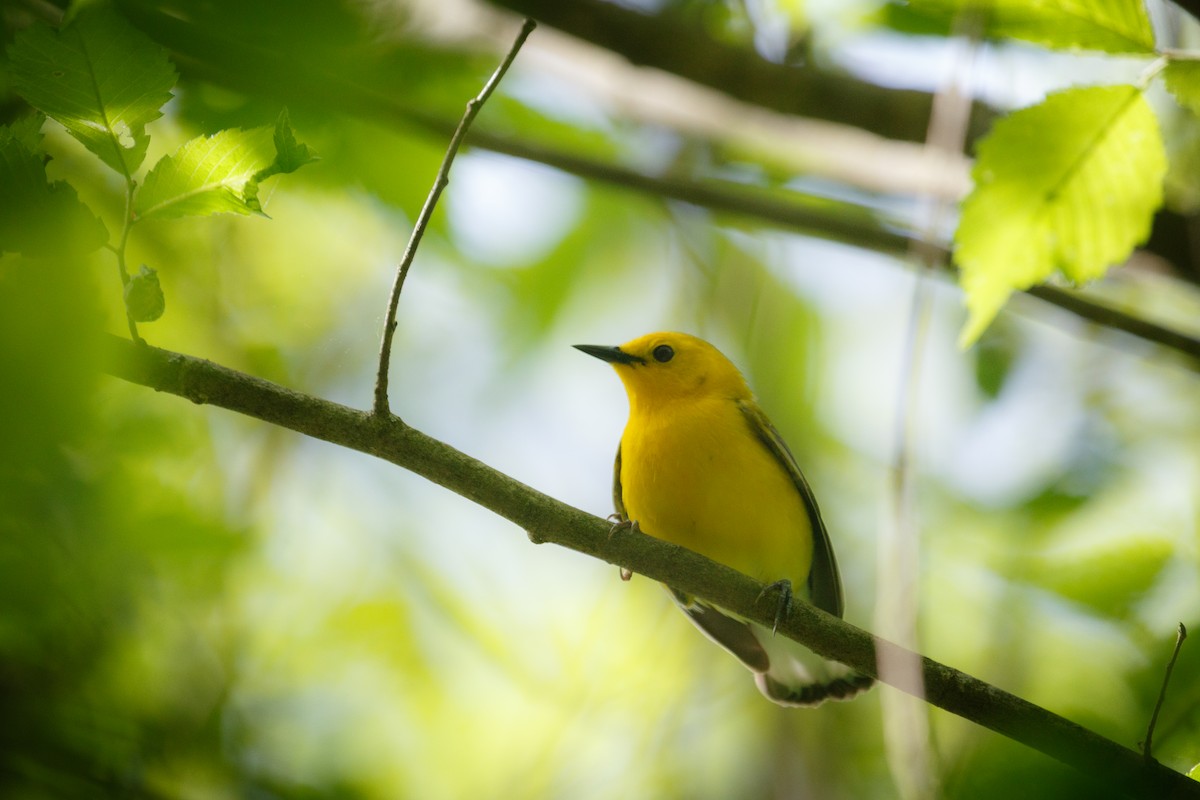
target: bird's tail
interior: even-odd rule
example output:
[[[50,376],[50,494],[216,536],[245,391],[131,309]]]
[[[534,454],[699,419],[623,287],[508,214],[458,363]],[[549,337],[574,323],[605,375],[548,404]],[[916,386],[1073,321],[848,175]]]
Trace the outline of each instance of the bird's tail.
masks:
[[[763,695],[777,704],[794,707],[812,707],[829,700],[848,700],[870,688],[875,680],[839,663],[825,660],[803,646],[784,637],[776,637],[769,628],[724,613],[715,607],[694,600],[674,590],[669,591],[686,615],[707,636],[735,656],[754,673],[756,684]]]
[[[770,661],[765,670],[754,670],[756,685],[764,696],[780,705],[807,707],[816,706],[828,700],[848,700],[869,689],[874,683],[874,679],[839,663],[826,660],[799,644],[783,637],[774,636],[770,630],[754,623],[748,623]]]
[[[828,700],[848,700],[869,689],[875,682],[874,678],[850,670],[846,674],[827,681],[797,685],[784,684],[774,678],[768,673],[755,673],[755,682],[761,693],[768,699],[782,706],[797,707],[814,707]]]

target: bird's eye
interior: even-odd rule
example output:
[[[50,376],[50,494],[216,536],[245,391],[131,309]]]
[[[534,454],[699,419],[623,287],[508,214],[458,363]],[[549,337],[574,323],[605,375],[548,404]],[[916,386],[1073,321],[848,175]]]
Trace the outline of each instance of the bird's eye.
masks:
[[[652,352],[652,354],[655,360],[661,363],[665,363],[671,360],[674,356],[675,352],[671,346],[663,344],[656,347]]]

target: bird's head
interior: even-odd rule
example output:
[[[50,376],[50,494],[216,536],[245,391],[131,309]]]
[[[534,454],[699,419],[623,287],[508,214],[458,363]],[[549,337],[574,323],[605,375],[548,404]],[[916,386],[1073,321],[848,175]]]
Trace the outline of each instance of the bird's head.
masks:
[[[705,341],[687,334],[671,332],[650,333],[619,346],[575,345],[577,349],[611,364],[624,384],[630,401],[631,412],[661,408],[681,400],[702,397],[750,398],[751,394],[741,373],[722,353]]]

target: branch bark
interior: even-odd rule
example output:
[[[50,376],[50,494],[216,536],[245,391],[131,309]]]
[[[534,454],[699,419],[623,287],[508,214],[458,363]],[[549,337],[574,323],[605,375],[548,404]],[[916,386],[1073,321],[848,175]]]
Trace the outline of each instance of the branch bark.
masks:
[[[202,359],[106,336],[106,371],[115,377],[204,404],[211,404],[382,459],[427,478],[519,525],[535,543],[551,542],[628,569],[707,600],[770,627],[776,620],[777,604],[762,594],[763,585],[729,568],[680,547],[632,531],[609,537],[609,522],[551,498],[414,429],[392,415],[376,415],[310,396]],[[892,678],[894,687],[911,694],[923,691],[926,701],[1013,739],[1080,770],[1086,776],[1134,797],[1200,798],[1199,783],[1045,709],[945,665],[906,650],[801,601],[779,623],[779,634],[803,643],[817,653],[876,677],[879,658],[920,658],[923,682]]]

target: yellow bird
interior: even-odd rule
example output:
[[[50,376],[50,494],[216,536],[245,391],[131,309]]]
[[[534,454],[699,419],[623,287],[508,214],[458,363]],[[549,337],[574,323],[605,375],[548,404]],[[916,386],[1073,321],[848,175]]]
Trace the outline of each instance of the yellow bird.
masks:
[[[833,549],[813,495],[792,454],[757,403],[741,373],[721,352],[701,339],[682,333],[651,333],[619,346],[576,345],[577,349],[611,364],[624,384],[631,410],[617,453],[614,471],[614,502],[619,519],[653,536],[687,547],[766,583],[778,583],[839,618],[843,612],[842,588]],[[821,657],[768,629],[667,587],[683,611],[702,632],[730,652],[754,673],[756,685],[768,699],[785,706],[815,706],[828,699],[848,699],[870,687],[874,680]]]

